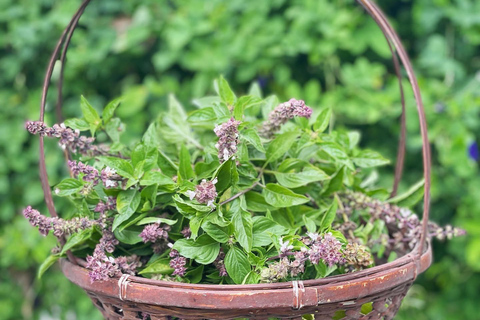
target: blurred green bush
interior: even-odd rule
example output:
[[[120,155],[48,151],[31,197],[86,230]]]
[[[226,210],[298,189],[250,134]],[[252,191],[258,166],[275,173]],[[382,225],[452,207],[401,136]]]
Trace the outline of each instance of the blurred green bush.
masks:
[[[356,128],[363,133],[363,143],[380,150],[394,160],[399,130],[400,98],[385,40],[371,19],[353,1],[299,0],[212,0],[208,1],[182,0],[92,1],[81,21],[68,53],[64,93],[64,111],[67,116],[79,115],[79,96],[84,93],[97,108],[113,97],[124,95],[124,102],[117,112],[127,120],[129,136],[142,132],[148,120],[162,108],[167,93],[174,92],[185,104],[209,91],[213,78],[223,73],[237,91],[245,91],[256,81],[267,95],[274,92],[285,99],[295,97],[303,99],[312,107],[331,106],[337,114],[336,124]],[[387,0],[380,3],[400,34],[415,65],[426,107],[433,153],[432,218],[442,224],[453,223],[467,229],[469,236],[446,243],[434,243],[435,263],[417,282],[402,306],[398,319],[477,319],[480,281],[480,206],[477,196],[480,189],[477,142],[480,137],[480,2],[472,0]],[[24,120],[37,119],[42,81],[48,59],[58,37],[79,4],[80,0],[0,0],[0,99],[2,106],[0,124],[0,319],[36,319],[40,318],[69,319],[101,319],[87,297],[67,281],[57,269],[49,270],[40,281],[36,279],[36,269],[55,244],[53,238],[43,238],[22,218],[20,211],[28,204],[43,209],[43,196],[38,178],[38,142],[23,130]],[[421,145],[411,92],[407,90],[408,143],[403,188],[421,177]],[[64,172],[61,155],[55,144],[47,144],[47,161],[52,185]],[[55,90],[51,90],[48,100],[48,123],[54,123]],[[381,171],[380,184],[391,184],[393,167]],[[51,84],[58,82],[58,67]]]

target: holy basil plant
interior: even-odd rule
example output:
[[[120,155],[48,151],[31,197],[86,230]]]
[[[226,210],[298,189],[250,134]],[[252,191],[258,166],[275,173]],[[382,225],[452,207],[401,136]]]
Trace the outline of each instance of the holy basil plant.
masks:
[[[51,230],[55,236],[68,238],[63,246],[56,249],[40,269],[41,273],[69,250],[76,256],[85,259],[92,283],[125,274],[138,275],[155,279],[196,283],[248,284],[318,278],[365,269],[407,253],[416,243],[420,229],[419,218],[407,208],[400,208],[398,204],[413,205],[423,193],[422,181],[404,194],[390,199],[386,190],[374,189],[371,182],[373,167],[390,163],[377,152],[358,148],[359,133],[333,129],[331,109],[325,108],[314,113],[302,100],[291,99],[281,103],[274,95],[263,100],[255,86],[248,95],[237,97],[224,79],[220,78],[215,83],[216,95],[195,100],[196,110],[188,113],[173,96],[169,97],[168,111],[160,113],[137,144],[123,145],[121,136],[124,126],[114,113],[121,100],[115,100],[106,106],[101,115],[82,96],[81,101],[82,118],[71,119],[51,127],[42,122],[27,122],[26,127],[30,133],[59,139],[60,145],[78,158],[67,162],[71,176],[52,188],[56,196],[68,198],[76,209],[74,218],[68,219],[47,217],[28,206],[24,211],[24,216],[46,236]],[[430,222],[428,235],[443,238],[461,234],[462,230],[449,227],[443,229]],[[99,134],[106,135],[111,143],[96,144],[95,137]]]

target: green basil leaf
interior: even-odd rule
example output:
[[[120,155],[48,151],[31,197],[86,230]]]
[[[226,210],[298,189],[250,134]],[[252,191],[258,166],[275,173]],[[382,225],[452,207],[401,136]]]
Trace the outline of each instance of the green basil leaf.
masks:
[[[213,108],[214,107],[209,107],[197,110],[196,110],[190,113],[187,119],[187,120],[192,126],[209,128],[213,128],[217,120],[217,117]]]
[[[187,148],[183,143],[181,146],[179,157],[180,161],[179,166],[179,171],[178,173],[180,177],[184,180],[188,180],[194,178],[195,176],[191,163],[191,157],[189,152]]]
[[[127,160],[115,157],[109,157],[103,156],[98,159],[105,165],[113,169],[120,175],[127,178],[131,179],[135,179],[134,172],[134,168],[131,163]]]
[[[102,113],[102,117],[104,124],[107,124],[113,116],[115,111],[120,104],[122,100],[122,98],[116,98],[108,103],[106,107],[104,109]]]
[[[143,270],[138,273],[140,274],[171,274],[174,270],[174,269],[170,267],[170,258],[162,258],[160,259],[155,260],[152,262],[147,264],[147,265]]]
[[[107,134],[113,142],[119,142],[120,140],[120,133],[119,129],[121,129],[121,124],[122,126],[121,120],[118,118],[114,118],[105,125],[105,130]]]
[[[287,151],[291,148],[297,137],[299,133],[292,131],[278,135],[269,145],[266,152],[267,162],[272,162],[279,159],[284,156]]]
[[[305,226],[308,232],[315,233],[317,228],[314,220],[310,218],[305,215],[303,215],[302,218]]]
[[[324,214],[321,219],[319,225],[321,230],[323,231],[331,228],[331,226],[336,216],[337,208],[338,208],[337,201],[334,200],[333,202],[328,209]]]
[[[247,96],[243,96],[239,98],[235,104],[234,109],[234,118],[237,120],[242,120],[243,118],[244,113],[246,109],[258,104],[262,101],[260,98],[254,96],[248,95]]]
[[[290,190],[277,184],[269,183],[263,190],[263,194],[267,203],[275,207],[280,208],[289,207],[306,203],[310,200],[303,195],[297,194]]]
[[[216,241],[220,243],[225,243],[229,240],[230,236],[229,232],[228,231],[228,227],[222,227],[212,223],[208,221],[205,221],[202,226],[202,229],[211,237]]]
[[[202,279],[203,277],[204,265],[201,265],[196,268],[187,272],[186,273],[184,277],[186,279],[187,279],[189,283],[193,283],[194,284],[199,283]]]
[[[221,165],[217,170],[214,175],[218,180],[215,186],[218,193],[220,193],[225,190],[232,186],[236,185],[238,181],[238,176],[237,167],[235,161],[230,159],[221,164]]]
[[[184,238],[177,240],[174,244],[173,249],[177,250],[181,255],[187,258],[192,259],[201,264],[209,264],[213,262],[219,254],[220,248],[220,244],[209,236],[210,235],[203,234],[194,241],[193,239],[184,239]]]
[[[157,223],[163,223],[169,225],[173,225],[179,220],[174,220],[170,219],[155,217],[148,217],[146,218],[145,218],[136,223],[136,225],[143,225]]]
[[[115,216],[114,221],[112,226],[112,230],[114,230],[122,223],[130,218],[135,212],[140,204],[141,198],[140,193],[136,190],[130,189],[132,190],[125,190],[118,193],[117,200],[117,207],[118,215]]]
[[[245,250],[246,252],[250,252],[252,248],[253,242],[253,226],[251,214],[249,212],[245,211],[238,207],[238,209],[233,213],[232,220],[232,224],[234,228],[234,233],[235,237],[239,243]]]
[[[58,254],[55,255],[49,255],[40,266],[37,273],[37,278],[40,279],[45,272],[46,271],[62,256]]]
[[[359,166],[357,167],[367,168],[379,166],[389,164],[390,162],[389,160],[383,157],[380,153],[370,150],[363,150],[360,152],[352,159],[355,165]]]
[[[236,97],[234,93],[230,87],[227,81],[221,76],[216,82],[216,88],[219,95],[223,102],[229,105],[233,106],[237,98]]]
[[[93,108],[83,95],[81,96],[81,100],[80,107],[81,105],[81,110],[86,121],[88,122],[92,136],[94,135],[96,130],[101,124],[101,120],[99,116],[97,111]]]
[[[75,118],[71,118],[73,119],[66,119],[64,122],[65,126],[71,128],[75,130],[85,131],[90,129],[90,125],[83,119]]]
[[[80,244],[84,243],[85,241],[91,237],[93,229],[89,228],[81,231],[70,236],[67,240],[60,253],[60,256],[64,254],[69,250]]]
[[[156,184],[160,186],[175,186],[175,182],[173,181],[171,177],[169,177],[158,171],[149,171],[145,173],[140,181],[140,185],[145,186]]]
[[[251,144],[259,151],[263,153],[267,152],[266,151],[256,130],[252,129],[245,129],[247,130],[242,130],[240,134],[242,138],[249,142]]]
[[[329,183],[327,188],[321,193],[325,196],[327,196],[334,192],[338,191],[338,190],[342,189],[343,185],[343,180],[345,168],[341,167],[333,176]]]
[[[57,185],[56,186],[54,190],[55,194],[62,197],[66,196],[71,195],[78,192],[83,189],[84,185],[82,182],[76,179],[71,178],[67,178],[62,181]]]
[[[265,200],[264,196],[258,192],[250,191],[245,194],[245,198],[247,206],[247,210],[255,212],[265,212],[268,210],[276,210],[276,208],[268,204]]]
[[[251,270],[251,266],[249,262],[246,254],[240,249],[236,247],[232,247],[227,253],[224,260],[226,269],[228,274],[236,284],[242,284],[244,280],[248,274]]]
[[[313,126],[313,130],[319,133],[323,132],[328,126],[331,118],[332,112],[331,108],[326,108],[322,110],[321,111],[316,120]]]
[[[272,242],[272,240],[268,233],[279,235],[283,235],[288,232],[288,230],[274,221],[262,216],[254,216],[253,219],[253,243],[255,247],[261,247],[270,245]]]
[[[139,243],[143,241],[141,237],[138,235],[142,232],[140,231],[130,230],[126,229],[122,230],[116,229],[114,232],[115,237],[121,242],[126,244],[133,245]]]
[[[303,171],[299,172],[284,173],[282,172],[273,172],[279,184],[285,187],[290,188],[297,188],[308,184],[314,182],[323,181],[331,178],[326,173],[319,169],[315,167],[311,166],[306,166]]]
[[[388,203],[396,204],[396,205],[404,207],[411,207],[416,204],[416,203],[422,199],[424,192],[424,179],[422,179],[411,187],[405,192],[396,196],[393,198],[387,200]]]

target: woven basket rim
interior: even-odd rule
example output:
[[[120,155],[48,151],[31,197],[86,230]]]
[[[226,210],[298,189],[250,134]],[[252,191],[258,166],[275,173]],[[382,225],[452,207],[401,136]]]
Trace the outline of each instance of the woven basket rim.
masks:
[[[81,266],[73,264],[66,259],[61,259],[60,264],[63,272],[68,279],[89,293],[125,301],[144,304],[185,308],[213,310],[269,308],[281,308],[290,307],[294,309],[304,306],[317,306],[321,304],[342,303],[350,303],[359,299],[390,291],[413,282],[419,274],[430,266],[432,259],[431,247],[429,243],[420,259],[415,253],[419,246],[410,253],[392,262],[386,263],[363,271],[320,279],[263,284],[231,285],[201,284],[191,284],[148,279],[134,276],[115,278],[91,284],[87,269]]]

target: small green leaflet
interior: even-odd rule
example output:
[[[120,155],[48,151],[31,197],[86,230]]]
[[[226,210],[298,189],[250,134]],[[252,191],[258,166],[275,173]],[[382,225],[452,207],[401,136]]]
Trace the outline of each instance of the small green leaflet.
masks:
[[[310,200],[303,195],[297,194],[290,190],[277,184],[269,183],[263,190],[263,194],[267,203],[275,207],[280,208],[288,207],[302,204],[306,203]]]
[[[60,259],[61,255],[57,254],[55,255],[49,255],[40,266],[37,273],[37,278],[40,279],[45,272],[46,271],[58,260]]]
[[[252,129],[241,130],[240,136],[247,141],[252,145],[259,151],[263,153],[267,152],[266,151],[256,130]]]
[[[237,99],[234,93],[230,87],[227,81],[222,76],[215,82],[215,86],[217,91],[223,102],[229,105],[233,106],[235,102]]]
[[[319,133],[323,132],[328,127],[331,117],[332,112],[330,108],[326,108],[322,110],[321,111],[316,120],[313,126],[313,130]]]
[[[122,223],[130,218],[135,212],[140,204],[141,198],[140,192],[131,188],[130,190],[125,190],[120,192],[117,197],[117,205],[118,215],[115,216],[114,221],[112,226],[112,230],[114,230]]]
[[[188,150],[185,145],[186,144],[182,144],[181,147],[179,157],[180,161],[179,166],[179,172],[178,172],[181,178],[185,180],[188,180],[195,177],[195,174],[192,167],[190,154]]]
[[[272,240],[269,234],[284,235],[287,231],[287,229],[273,221],[265,217],[261,216],[254,216],[253,219],[253,243],[255,247],[267,246],[271,244]]]
[[[239,98],[235,104],[234,109],[234,116],[235,120],[242,120],[243,118],[244,113],[246,109],[260,103],[261,99],[257,97],[248,95],[247,96],[243,96]]]
[[[422,199],[424,192],[424,179],[422,179],[411,187],[405,192],[396,196],[395,197],[388,200],[387,201],[387,202],[396,204],[403,207],[411,207],[416,204],[416,203]]]
[[[115,157],[99,157],[100,161],[104,164],[112,169],[113,169],[120,175],[127,178],[131,179],[135,179],[134,174],[134,168],[131,163],[127,160]]]
[[[91,237],[92,233],[92,229],[90,228],[89,228],[72,235],[68,238],[60,253],[62,255],[66,253],[69,250],[80,244],[81,244]]]
[[[225,266],[228,274],[236,284],[242,284],[245,278],[251,270],[251,266],[245,253],[240,249],[236,247],[231,247],[227,253],[225,257]]]
[[[291,172],[287,173],[279,172],[273,172],[279,184],[285,187],[290,188],[297,188],[308,184],[313,182],[322,181],[330,179],[330,177],[326,173],[319,169],[313,166],[306,166],[303,171],[299,172]]]
[[[239,208],[239,210],[235,211],[232,217],[232,223],[234,227],[234,233],[235,237],[239,243],[245,250],[246,252],[250,252],[252,248],[253,242],[252,227],[252,219],[250,213]]]
[[[89,130],[90,128],[89,124],[83,119],[74,118],[70,119],[66,119],[64,122],[65,126],[71,128],[75,130],[77,129],[81,131]]]
[[[54,190],[55,194],[62,197],[66,196],[71,195],[78,192],[83,189],[84,185],[82,182],[76,179],[71,178],[67,178],[62,181],[56,186]]]
[[[145,186],[156,184],[160,186],[175,186],[175,182],[173,181],[171,177],[169,177],[158,171],[147,171],[143,176],[141,180],[140,181],[140,185]]]
[[[170,258],[161,258],[147,264],[146,268],[139,272],[139,274],[170,274],[175,270],[170,267]]]
[[[337,209],[338,207],[337,202],[338,201],[334,200],[331,206],[327,209],[325,213],[322,217],[319,224],[320,228],[322,231],[326,230],[330,228],[336,216]]]
[[[149,218],[145,218],[136,223],[136,225],[141,225],[157,223],[163,223],[169,225],[173,225],[178,221],[176,220],[168,219],[164,218],[152,217],[147,217]]]
[[[221,243],[225,243],[229,240],[230,236],[229,232],[228,231],[228,227],[222,227],[212,223],[208,221],[207,221],[205,222],[204,222],[201,228],[210,236],[215,240]]]
[[[197,263],[204,264],[209,264],[213,262],[219,254],[220,248],[220,244],[213,239],[209,235],[204,234],[199,237],[195,241],[191,239],[185,239],[183,238],[176,241],[173,247],[176,250],[183,256],[190,259],[194,259]]]
[[[122,101],[122,98],[116,98],[108,103],[106,107],[104,109],[102,115],[102,119],[104,123],[104,124],[108,123],[113,116],[115,111]]]
[[[81,99],[81,103],[80,103],[82,114],[83,112],[84,119],[88,122],[92,136],[94,135],[97,128],[101,125],[101,121],[100,117],[98,113],[90,104],[82,94]]]
[[[374,167],[389,164],[390,162],[389,160],[383,157],[380,153],[370,150],[362,150],[355,156],[352,159],[355,165],[359,167],[366,168]]]

